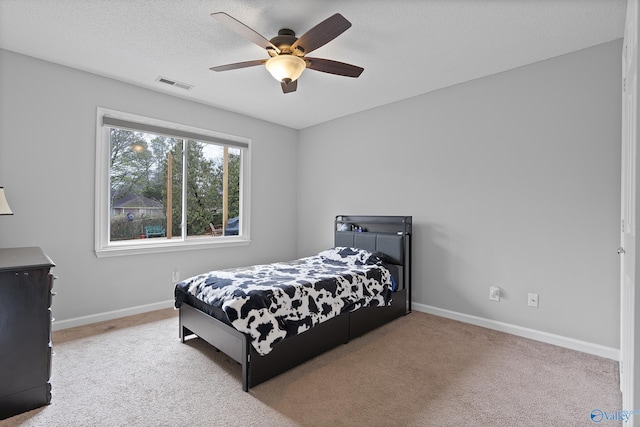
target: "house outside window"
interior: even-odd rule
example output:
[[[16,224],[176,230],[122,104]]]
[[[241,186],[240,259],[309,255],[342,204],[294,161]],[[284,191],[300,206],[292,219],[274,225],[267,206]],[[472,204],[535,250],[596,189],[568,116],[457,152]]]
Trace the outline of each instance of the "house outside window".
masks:
[[[204,246],[218,246],[244,244],[249,242],[248,211],[249,140],[212,131],[99,108],[98,117],[96,172],[96,255],[101,256],[200,248]]]

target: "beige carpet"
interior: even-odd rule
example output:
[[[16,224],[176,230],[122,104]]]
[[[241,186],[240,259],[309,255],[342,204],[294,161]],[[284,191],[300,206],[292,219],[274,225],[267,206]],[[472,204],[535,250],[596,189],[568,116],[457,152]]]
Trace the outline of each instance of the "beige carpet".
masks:
[[[240,366],[199,339],[183,344],[179,342],[177,317],[173,309],[55,332],[51,405],[0,421],[0,427],[15,426],[592,426],[620,426],[622,422],[605,420],[598,424],[591,421],[590,412],[595,409],[613,412],[622,409],[616,362],[542,343],[418,312],[410,314],[254,388],[248,394],[241,391]]]

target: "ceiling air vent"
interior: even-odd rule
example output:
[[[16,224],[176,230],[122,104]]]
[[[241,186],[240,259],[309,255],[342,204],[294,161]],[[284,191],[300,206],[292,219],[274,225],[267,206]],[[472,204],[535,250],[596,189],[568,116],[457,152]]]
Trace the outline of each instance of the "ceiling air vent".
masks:
[[[183,89],[188,90],[190,90],[193,86],[188,84],[179,82],[172,80],[159,76],[156,80],[156,81],[173,86]]]

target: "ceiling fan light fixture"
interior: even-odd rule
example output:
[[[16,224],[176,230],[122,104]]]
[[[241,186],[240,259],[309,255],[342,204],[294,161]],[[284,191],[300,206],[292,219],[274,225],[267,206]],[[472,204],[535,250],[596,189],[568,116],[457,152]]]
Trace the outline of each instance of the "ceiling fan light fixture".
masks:
[[[289,54],[283,54],[272,57],[268,60],[265,65],[270,74],[279,82],[285,82],[287,83],[292,82],[298,79],[306,67],[306,62],[301,58],[297,56]]]

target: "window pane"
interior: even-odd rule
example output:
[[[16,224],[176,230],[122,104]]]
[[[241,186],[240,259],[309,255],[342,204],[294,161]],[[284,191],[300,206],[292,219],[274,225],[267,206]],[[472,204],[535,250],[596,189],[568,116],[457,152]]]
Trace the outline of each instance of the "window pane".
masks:
[[[168,237],[176,229],[167,227],[167,198],[170,193],[167,188],[167,170],[171,155],[175,158],[175,151],[179,151],[178,157],[181,163],[181,141],[171,138],[133,131],[110,128],[110,164],[109,172],[110,194],[110,241],[119,241],[139,239]],[[173,218],[172,222],[180,223],[181,210],[178,210],[177,218]],[[179,173],[177,185],[180,191],[182,175]],[[181,193],[179,190],[176,197],[180,198]]]
[[[239,177],[240,149],[225,147],[218,145],[194,141],[188,141],[187,170],[187,237],[206,236],[221,236],[226,234],[224,225],[232,218],[238,217],[239,211]],[[236,225],[232,234],[237,234],[238,227]],[[235,218],[234,223],[239,222]]]

